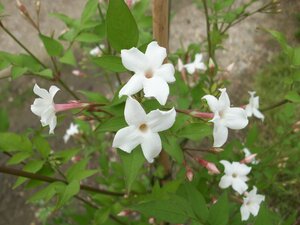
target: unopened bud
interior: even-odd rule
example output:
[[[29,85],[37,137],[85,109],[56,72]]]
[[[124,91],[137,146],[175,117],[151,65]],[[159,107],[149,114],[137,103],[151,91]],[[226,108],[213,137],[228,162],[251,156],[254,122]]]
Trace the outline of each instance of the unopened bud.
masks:
[[[28,12],[25,6],[20,0],[16,0],[16,1],[18,8],[22,15],[28,15]]]
[[[40,0],[36,0],[35,4],[36,8],[36,10],[39,14],[40,10],[41,2]]]
[[[209,174],[220,174],[220,172],[214,163],[210,162],[200,158],[196,159],[198,160],[199,164],[206,168],[208,170]]]
[[[79,70],[72,70],[72,74],[75,76],[81,77],[85,77],[85,74]]]
[[[193,180],[194,174],[191,168],[187,168],[186,171],[186,176],[189,182],[190,181],[191,182]]]
[[[127,210],[124,210],[120,212],[116,215],[122,217],[130,215],[131,211]]]
[[[209,64],[208,65],[210,70],[213,71],[215,67],[215,66],[214,62],[212,58],[209,58]]]
[[[178,60],[177,67],[178,71],[182,72],[182,71],[184,68],[184,66],[182,61],[179,57]]]
[[[155,224],[155,219],[156,218],[150,217],[148,221],[149,224]]]
[[[212,200],[212,204],[213,204],[217,203],[218,199],[216,197],[212,197],[211,202]]]
[[[229,64],[226,68],[226,71],[230,73],[233,69],[234,65],[234,63]]]
[[[73,156],[71,159],[72,162],[75,163],[79,162],[81,159],[81,157],[79,156]]]
[[[256,154],[252,154],[246,157],[242,160],[241,159],[240,163],[247,164],[251,163],[256,159],[254,158],[258,155]]]

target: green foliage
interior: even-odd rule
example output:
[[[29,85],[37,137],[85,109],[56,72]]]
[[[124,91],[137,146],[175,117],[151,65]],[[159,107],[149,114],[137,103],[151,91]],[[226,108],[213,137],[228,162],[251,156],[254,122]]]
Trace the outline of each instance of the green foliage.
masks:
[[[124,174],[125,176],[125,181],[127,188],[128,191],[130,191],[133,183],[137,177],[139,173],[141,168],[143,165],[145,161],[145,159],[140,148],[138,148],[131,151],[133,152],[129,154],[122,151],[118,151],[118,153],[122,161]]]
[[[137,45],[139,36],[139,33],[137,25],[131,13],[126,4],[123,0],[113,0],[109,2],[106,20],[107,32],[107,36],[108,40],[112,47],[119,51],[123,49],[128,49]]]
[[[114,56],[104,55],[104,56],[97,58],[93,58],[93,62],[100,67],[106,70],[114,72],[125,72],[126,70],[126,69],[123,65],[120,57],[116,56]]]
[[[62,54],[63,50],[63,46],[56,40],[51,37],[48,37],[44,35],[40,34],[39,36],[42,41],[47,52],[50,56],[60,56]]]

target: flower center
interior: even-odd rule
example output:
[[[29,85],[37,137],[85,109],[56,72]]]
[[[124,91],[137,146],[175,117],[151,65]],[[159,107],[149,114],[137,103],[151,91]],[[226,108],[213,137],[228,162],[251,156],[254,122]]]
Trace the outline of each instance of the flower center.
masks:
[[[139,128],[141,132],[145,132],[149,129],[148,128],[147,124],[141,124],[139,127]]]
[[[236,178],[237,176],[236,172],[235,174],[234,172],[232,175],[233,178]]]
[[[153,73],[152,70],[147,70],[145,73],[145,77],[148,79],[152,78],[153,77]]]

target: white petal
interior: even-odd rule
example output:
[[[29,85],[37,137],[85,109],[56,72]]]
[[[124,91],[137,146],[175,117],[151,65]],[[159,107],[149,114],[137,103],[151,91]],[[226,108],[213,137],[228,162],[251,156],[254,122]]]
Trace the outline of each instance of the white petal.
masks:
[[[143,80],[145,79],[144,76],[143,76],[139,74],[134,74],[130,79],[122,88],[119,93],[119,97],[123,96],[124,95],[130,96],[137,93],[138,92],[143,88]]]
[[[219,106],[217,105],[219,105],[219,101],[218,100],[215,96],[210,95],[206,95],[203,97],[201,98],[206,100],[209,107],[212,112],[214,112],[218,111]]]
[[[136,127],[132,126],[128,126],[119,130],[116,134],[114,138],[112,146],[116,148],[119,148],[124,151],[128,153],[129,153],[136,147],[140,144],[141,144],[141,140],[142,140],[140,132],[138,131]]]
[[[240,209],[241,217],[242,217],[242,221],[245,221],[249,219],[250,213],[248,209],[245,205],[242,205]]]
[[[246,104],[245,110],[248,117],[251,117],[252,115],[252,107],[249,103],[247,106]]]
[[[226,160],[221,160],[220,163],[223,164],[224,168],[224,173],[228,175],[231,175],[233,172],[233,167],[231,163]]]
[[[49,107],[49,101],[45,100],[41,98],[37,98],[31,106],[31,110],[35,115],[40,116],[41,116],[44,111]]]
[[[167,55],[166,50],[166,49],[158,45],[159,44],[155,41],[152,41],[152,42],[148,44],[145,54],[149,61],[152,69],[154,70],[160,67],[162,64]]]
[[[50,95],[48,91],[46,89],[40,88],[36,83],[33,89],[33,92],[40,97],[44,99],[50,99]]]
[[[172,110],[166,111],[154,110],[150,112],[147,116],[147,123],[153,132],[158,132],[166,130],[170,128],[174,124],[176,115],[176,112],[174,108],[170,109]]]
[[[207,68],[205,64],[201,62],[202,63],[199,63],[195,64],[195,68],[199,70],[206,70]]]
[[[255,117],[262,120],[263,121],[264,120],[264,116],[259,110],[255,108],[254,110],[253,108],[253,113]]]
[[[232,188],[240,194],[243,194],[248,188],[247,184],[245,182],[238,178],[236,178],[232,180]]]
[[[63,136],[64,143],[67,143],[70,138],[70,135],[66,134]]]
[[[53,134],[54,132],[54,130],[57,124],[57,118],[53,112],[53,116],[52,116],[50,121],[49,124],[49,134]]]
[[[201,54],[196,54],[195,56],[194,63],[196,64],[201,62],[203,57],[203,55]]]
[[[187,72],[192,75],[193,74],[194,74],[196,69],[194,63],[191,63],[184,65],[184,68],[186,68]]]
[[[147,118],[146,119],[146,114],[144,110],[138,101],[130,97],[128,97],[126,101],[124,113],[125,119],[128,125],[132,125],[139,126],[144,123],[146,122]]]
[[[128,50],[121,50],[121,56],[122,62],[125,68],[136,73],[141,73],[150,69],[150,65],[147,58],[141,51],[136,48],[132,48]]]
[[[162,146],[160,136],[156,133],[148,132],[147,134],[143,135],[143,139],[141,145],[143,153],[148,162],[151,163],[155,160],[153,159],[158,156],[162,149]]]
[[[152,77],[152,78],[144,80],[144,89],[145,97],[152,97],[156,98],[158,102],[162,105],[165,105],[166,102],[169,94],[169,87],[166,81],[159,77]]]
[[[230,107],[230,102],[229,97],[226,91],[226,88],[222,88],[224,89],[220,89],[218,90],[222,93],[221,94],[219,98],[219,109],[217,110],[223,111]]]
[[[255,97],[253,99],[253,104],[254,108],[258,109],[259,107],[259,96]]]
[[[225,122],[226,127],[230,128],[231,129],[242,129],[246,127],[248,123],[247,115],[245,110],[241,108],[235,107],[233,108],[229,108],[226,110],[225,111],[223,115],[223,118]]]
[[[259,211],[260,206],[258,205],[260,204],[250,204],[249,208],[248,206],[250,212],[253,216],[257,216]]]
[[[172,64],[168,63],[169,64],[164,64],[156,70],[155,69],[154,76],[158,76],[162,78],[167,82],[170,83],[175,82],[175,80],[176,80],[174,75],[175,71],[174,66]]]
[[[230,176],[224,175],[221,179],[219,183],[219,187],[223,189],[228,188],[232,183],[232,177]]]
[[[233,162],[233,166],[235,169],[236,173],[240,175],[241,176],[245,176],[249,174],[252,168],[247,166],[247,165],[239,163],[240,162]]]
[[[55,95],[60,89],[57,87],[53,85],[52,85],[49,90],[49,92],[52,98],[53,99]]]
[[[220,147],[227,141],[228,135],[228,131],[227,127],[226,127],[222,124],[220,122],[216,122],[215,124],[214,122],[214,127],[213,132],[214,142],[213,147]]]

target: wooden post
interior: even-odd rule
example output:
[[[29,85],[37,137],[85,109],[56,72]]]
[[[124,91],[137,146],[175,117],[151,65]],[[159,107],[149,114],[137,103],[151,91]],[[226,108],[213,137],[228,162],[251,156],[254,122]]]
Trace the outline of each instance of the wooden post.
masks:
[[[166,48],[168,53],[169,47],[169,0],[152,0],[152,5],[153,27],[153,38],[157,41],[159,45]],[[168,154],[164,151],[162,151],[159,157],[159,162],[163,165],[165,172],[166,179],[168,179],[171,174],[171,163]]]
[[[169,0],[153,0],[152,2],[152,6],[153,26],[153,36],[160,46],[165,47],[168,52],[169,46]]]

